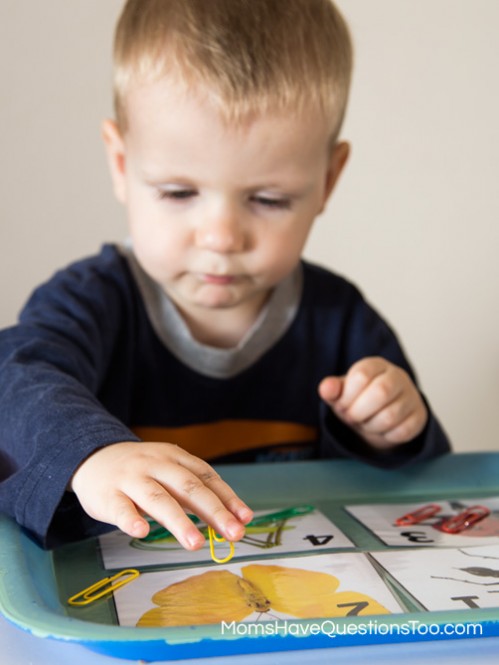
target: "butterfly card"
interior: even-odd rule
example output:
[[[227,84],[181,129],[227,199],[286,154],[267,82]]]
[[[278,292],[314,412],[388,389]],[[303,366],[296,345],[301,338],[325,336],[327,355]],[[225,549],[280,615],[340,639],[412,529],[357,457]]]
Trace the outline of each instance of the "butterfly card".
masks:
[[[365,555],[360,553],[335,553],[314,556],[238,562],[225,565],[145,573],[132,583],[116,591],[114,596],[120,625],[144,627],[183,626],[237,622],[275,621],[279,619],[299,619],[373,615],[399,613],[402,609]]]

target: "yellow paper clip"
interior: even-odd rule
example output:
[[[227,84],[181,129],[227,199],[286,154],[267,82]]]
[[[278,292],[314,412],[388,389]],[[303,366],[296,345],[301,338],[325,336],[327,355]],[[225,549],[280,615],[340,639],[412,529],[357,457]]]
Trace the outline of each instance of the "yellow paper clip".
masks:
[[[67,602],[73,606],[85,606],[99,599],[134,580],[140,575],[139,571],[135,569],[127,569],[121,571],[113,576],[105,578],[99,581],[69,598]]]
[[[218,558],[215,552],[215,542],[219,543],[226,542],[226,538],[219,536],[211,526],[208,526],[208,531],[210,551],[211,556],[213,561],[217,563],[225,563],[232,559],[234,555],[234,545],[232,541],[228,541],[230,550],[228,555],[222,559]]]

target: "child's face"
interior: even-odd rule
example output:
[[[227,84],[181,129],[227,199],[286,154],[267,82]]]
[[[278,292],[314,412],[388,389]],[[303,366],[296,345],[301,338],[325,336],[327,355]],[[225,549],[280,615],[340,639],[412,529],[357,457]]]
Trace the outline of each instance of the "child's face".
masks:
[[[112,121],[105,122],[104,131],[117,197],[126,205],[131,236],[136,257],[146,272],[158,283],[186,315],[229,308],[236,314],[256,316],[271,289],[294,269],[298,262],[315,217],[320,213],[349,153],[347,144],[338,144],[332,154],[328,147],[329,129],[319,114],[300,117],[272,114],[256,118],[239,127],[226,125],[213,107],[199,96],[182,93],[178,87],[158,82],[134,90],[129,98],[127,107],[128,129],[122,138]]]

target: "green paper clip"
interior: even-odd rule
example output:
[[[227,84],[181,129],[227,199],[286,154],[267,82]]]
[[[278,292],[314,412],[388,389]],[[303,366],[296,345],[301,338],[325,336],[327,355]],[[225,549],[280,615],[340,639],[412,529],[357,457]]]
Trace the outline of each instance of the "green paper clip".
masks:
[[[150,523],[151,526],[151,530],[148,535],[140,539],[141,542],[151,542],[165,538],[169,536],[174,536],[171,532],[157,522],[152,520]],[[193,515],[188,515],[192,522],[196,524],[200,522],[200,520],[197,516]]]
[[[258,516],[245,526],[248,527],[259,525],[271,521],[277,521],[284,520],[299,516],[308,514],[314,511],[316,507],[309,505],[303,505],[301,506],[291,507],[283,510]]]

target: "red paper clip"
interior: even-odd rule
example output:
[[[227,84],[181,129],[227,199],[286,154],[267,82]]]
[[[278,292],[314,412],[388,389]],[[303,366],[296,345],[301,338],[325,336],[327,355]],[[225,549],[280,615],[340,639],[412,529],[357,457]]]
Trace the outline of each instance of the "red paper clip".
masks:
[[[466,509],[457,515],[443,521],[438,527],[438,529],[446,533],[453,534],[459,533],[469,528],[489,515],[491,511],[487,507],[476,505]]]
[[[437,504],[428,504],[410,513],[404,515],[395,520],[395,526],[407,526],[421,522],[437,514],[441,510],[441,506]]]

